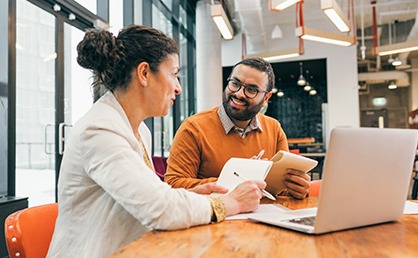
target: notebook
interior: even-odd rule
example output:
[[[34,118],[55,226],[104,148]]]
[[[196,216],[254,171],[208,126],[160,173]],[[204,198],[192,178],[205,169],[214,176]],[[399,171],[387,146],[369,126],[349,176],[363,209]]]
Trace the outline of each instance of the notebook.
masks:
[[[253,220],[310,234],[319,234],[382,223],[397,220],[402,216],[411,178],[412,169],[418,142],[418,130],[400,129],[356,128],[336,128],[332,130],[324,166],[322,185],[318,202],[318,208],[303,209],[280,213],[254,214],[247,216]],[[314,217],[312,225],[305,225],[304,223],[312,220],[305,217]]]

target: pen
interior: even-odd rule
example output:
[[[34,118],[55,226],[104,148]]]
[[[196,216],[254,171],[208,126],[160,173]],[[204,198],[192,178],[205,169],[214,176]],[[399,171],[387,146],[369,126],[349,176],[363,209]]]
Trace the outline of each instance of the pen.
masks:
[[[263,194],[268,198],[274,201],[277,199],[271,194],[265,190],[264,189],[260,189]],[[234,175],[241,179],[242,181],[246,181],[249,180],[245,178],[240,175],[236,172],[234,172]],[[264,152],[264,150],[261,151]]]
[[[257,160],[261,158],[264,153],[264,149],[262,149],[258,155],[256,157]]]

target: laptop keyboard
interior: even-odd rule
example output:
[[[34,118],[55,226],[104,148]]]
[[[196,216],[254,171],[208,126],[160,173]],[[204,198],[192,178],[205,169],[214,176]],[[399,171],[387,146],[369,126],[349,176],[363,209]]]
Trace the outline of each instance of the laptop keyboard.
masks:
[[[313,226],[314,226],[316,216],[311,216],[309,217],[305,217],[294,219],[292,219],[288,220],[288,222],[300,224],[304,225]]]

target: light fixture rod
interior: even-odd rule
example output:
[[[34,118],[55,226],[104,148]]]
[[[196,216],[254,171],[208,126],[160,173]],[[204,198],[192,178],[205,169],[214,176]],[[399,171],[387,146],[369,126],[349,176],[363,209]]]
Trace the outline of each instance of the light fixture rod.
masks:
[[[274,11],[281,11],[301,1],[302,0],[270,0],[270,9]]]
[[[349,32],[351,29],[350,22],[349,20],[335,0],[321,0],[321,8],[328,17],[341,32]]]
[[[220,32],[225,40],[229,40],[233,39],[234,32],[232,27],[226,14],[221,4],[213,4],[215,5],[211,5],[211,15]]]
[[[298,48],[294,48],[296,49],[289,49],[277,51],[263,53],[259,54],[254,54],[246,56],[249,57],[260,57],[269,62],[275,61],[283,59],[295,57],[299,56],[303,54],[303,48],[300,52]]]
[[[305,27],[298,27],[295,29],[295,33],[297,37],[301,37],[303,39],[325,43],[343,46],[350,46],[354,44],[355,42],[355,37],[348,36],[334,33]]]
[[[379,56],[383,56],[387,55],[400,53],[413,51],[418,50],[418,40],[416,39],[414,40],[409,41],[388,45],[380,46],[376,48],[376,50]]]

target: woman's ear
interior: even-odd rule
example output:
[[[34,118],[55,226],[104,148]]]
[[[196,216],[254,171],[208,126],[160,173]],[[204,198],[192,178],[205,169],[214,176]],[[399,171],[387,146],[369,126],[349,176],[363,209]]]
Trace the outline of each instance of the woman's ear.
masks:
[[[150,68],[148,63],[146,62],[142,62],[137,66],[136,71],[136,72],[138,79],[142,86],[146,87],[148,84],[149,76],[150,72]]]

